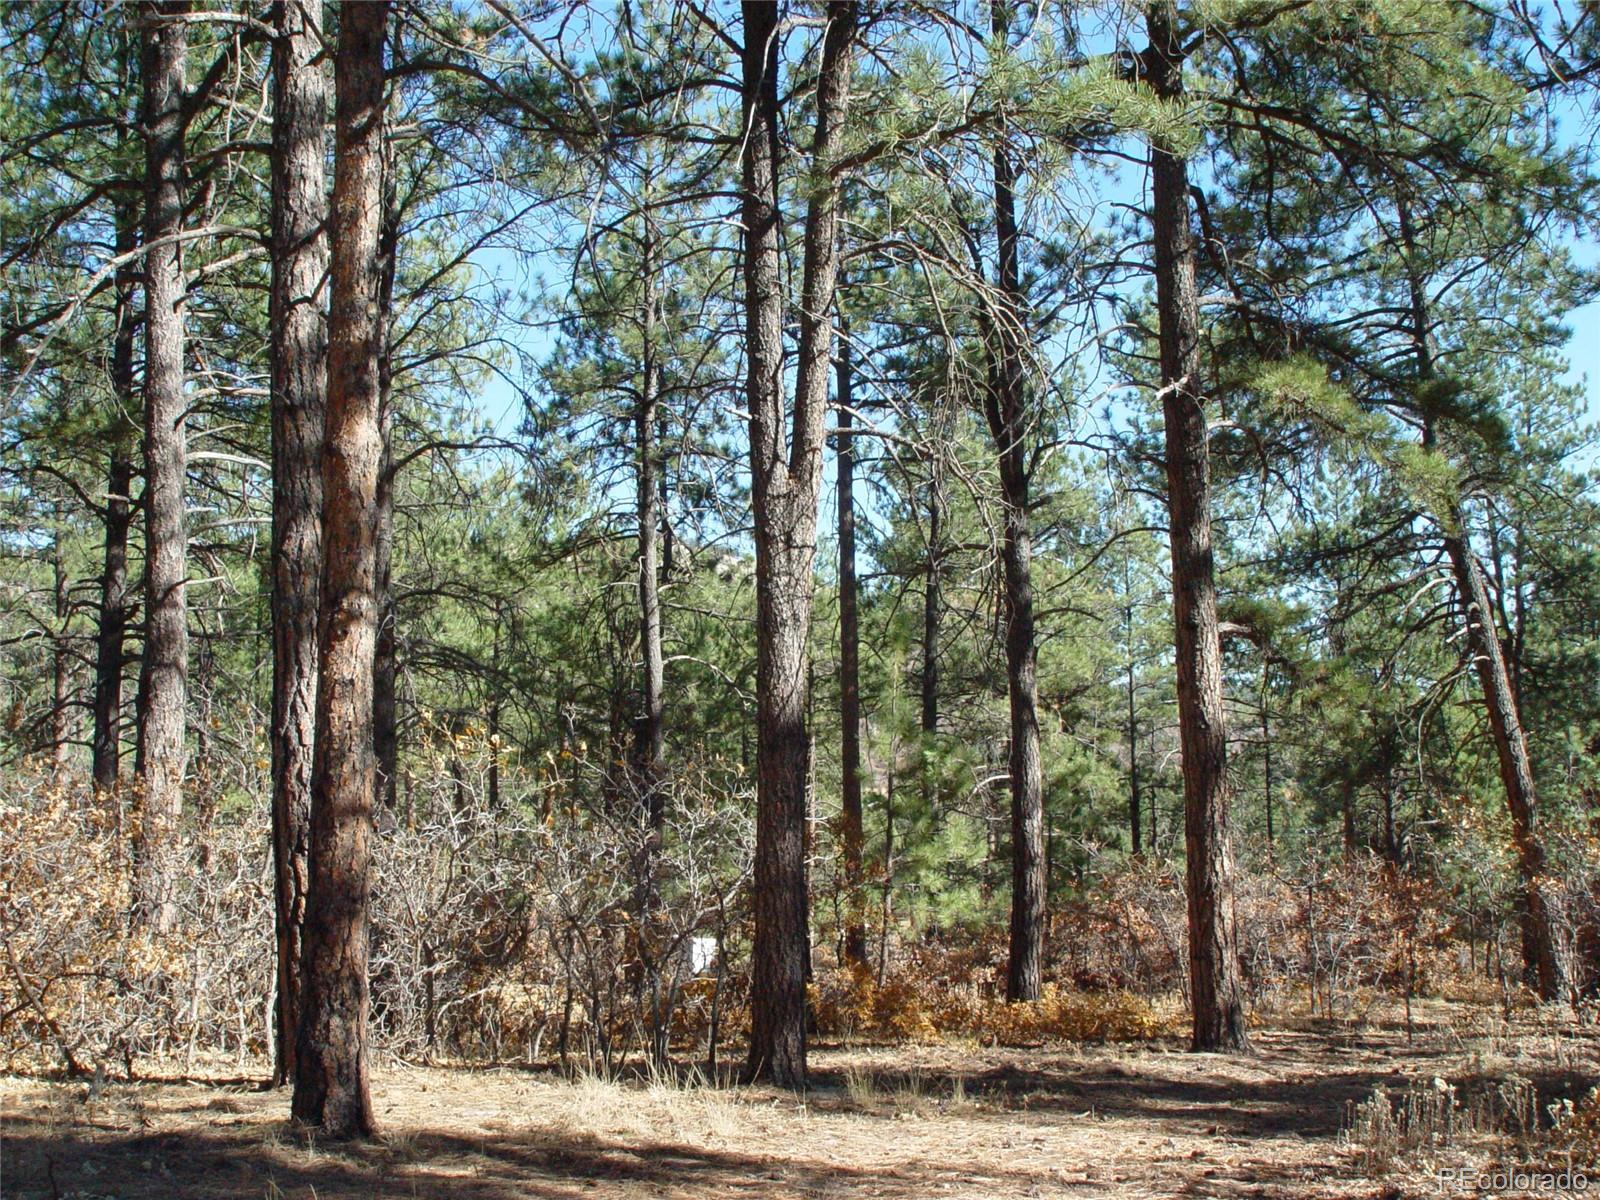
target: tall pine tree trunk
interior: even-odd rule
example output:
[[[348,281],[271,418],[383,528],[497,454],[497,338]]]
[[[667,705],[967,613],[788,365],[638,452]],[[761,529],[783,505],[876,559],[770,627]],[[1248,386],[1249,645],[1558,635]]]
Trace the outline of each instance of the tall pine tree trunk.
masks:
[[[1019,243],[1015,212],[1015,170],[1003,139],[993,156],[994,210],[998,253],[997,310],[988,323],[988,386],[985,401],[986,415],[998,457],[1003,509],[1002,557],[1006,623],[1005,644],[1010,722],[1009,755],[1012,881],[1009,953],[1006,990],[1008,1001],[1032,1001],[1041,995],[1047,882],[1047,864],[1044,841],[1042,758],[1037,708],[1037,658],[1032,581],[1032,554],[1029,469],[1027,459],[1028,420],[1023,352],[1027,307],[1020,280]],[[1009,35],[1009,0],[991,0],[992,31],[998,45]]]
[[[924,810],[931,813],[935,794],[935,736],[938,730],[940,699],[940,645],[943,605],[944,526],[948,505],[944,476],[943,448],[936,446],[928,458],[928,528],[925,549],[925,577],[923,595],[919,720],[919,784]]]
[[[1210,519],[1209,446],[1199,344],[1199,308],[1196,284],[1197,251],[1191,227],[1187,173],[1184,159],[1158,145],[1151,146],[1151,211],[1160,335],[1161,391],[1165,427],[1167,495],[1173,581],[1177,684],[1185,810],[1185,841],[1194,1049],[1203,1050],[1243,1049],[1248,1044],[1238,962],[1232,855],[1228,826],[1227,733]],[[1182,52],[1170,0],[1158,0],[1147,9],[1149,79],[1158,97],[1182,99]]]
[[[55,503],[52,553],[54,628],[52,639],[53,696],[50,737],[54,766],[58,772],[65,772],[70,759],[72,691],[69,631],[71,607],[63,536],[65,524],[62,504],[58,499]]]
[[[383,465],[379,365],[382,349],[380,238],[383,204],[384,45],[389,4],[384,0],[346,6],[341,15],[335,73],[337,150],[330,227],[331,258],[320,640],[310,848],[310,886],[304,926],[304,974],[292,1109],[295,1118],[335,1138],[368,1136],[375,1130],[368,1075],[370,845],[375,787],[372,702],[379,603],[376,572],[379,478]]]
[[[939,648],[943,608],[942,584],[944,525],[948,504],[945,486],[942,448],[936,448],[929,460],[928,507],[928,524],[923,601],[922,657],[920,679],[919,727],[925,742],[938,731],[940,688]],[[929,764],[924,760],[922,775],[924,798],[930,793]]]
[[[810,770],[808,648],[832,331],[831,317],[838,266],[839,182],[823,174],[839,152],[858,13],[854,0],[829,0],[817,78],[812,165],[824,182],[811,189],[804,231],[796,382],[792,418],[784,397],[783,332],[785,310],[778,197],[781,144],[779,101],[779,8],[758,0],[743,3],[742,99],[743,113],[741,178],[748,375],[747,384],[757,576],[757,843],[755,852],[752,1026],[747,1073],[786,1086],[803,1086],[806,1072],[805,981],[809,959],[806,822]]]
[[[141,6],[145,152],[145,349],[144,382],[145,640],[139,696],[137,758],[139,820],[135,849],[135,911],[138,922],[160,933],[169,929],[176,918],[173,891],[178,870],[182,789],[186,764],[185,725],[188,659],[184,493],[187,460],[184,379],[184,281],[181,246],[185,161],[184,85],[187,54],[187,0],[167,0]]]
[[[1128,808],[1131,853],[1135,857],[1142,855],[1142,804],[1140,790],[1136,676],[1137,665],[1134,650],[1133,606],[1130,599],[1124,610],[1124,634],[1127,647],[1126,680],[1126,734],[1129,758],[1129,785]],[[1124,594],[1131,597],[1131,578],[1124,562]]]
[[[1491,616],[1490,598],[1479,561],[1466,540],[1459,508],[1444,541],[1460,597],[1460,604],[1496,750],[1524,892],[1524,943],[1528,972],[1540,998],[1545,1001],[1572,1000],[1572,968],[1569,949],[1558,930],[1555,907],[1549,894],[1548,859],[1537,821],[1537,797],[1530,753],[1501,641]]]
[[[1527,970],[1542,1001],[1572,1000],[1572,968],[1569,949],[1559,931],[1547,873],[1547,853],[1538,829],[1537,796],[1530,752],[1520,717],[1519,703],[1494,618],[1489,592],[1477,556],[1470,545],[1461,501],[1453,498],[1439,522],[1494,743],[1523,887],[1523,941]],[[1410,333],[1418,386],[1424,393],[1438,377],[1429,340],[1430,312],[1422,272],[1416,265],[1416,238],[1409,208],[1403,197],[1398,205],[1399,231],[1407,259],[1410,307]],[[1424,415],[1423,448],[1434,449],[1435,433],[1432,418]]]
[[[840,344],[837,366],[837,392],[838,402],[836,507],[837,511],[840,663],[841,783],[841,869],[844,906],[843,957],[849,965],[866,966],[868,956],[863,877],[864,836],[861,780],[859,634],[854,505],[853,364],[848,338]]]
[[[664,751],[664,664],[660,585],[662,502],[658,476],[660,469],[657,433],[659,414],[660,369],[656,342],[658,303],[650,218],[646,217],[642,311],[642,376],[640,396],[635,415],[638,552],[642,706],[635,736],[639,796],[651,846],[651,871],[664,821],[662,782]]]
[[[105,504],[102,510],[103,560],[98,608],[91,742],[93,784],[98,792],[111,792],[119,783],[125,646],[132,605],[128,576],[128,542],[132,519],[131,491],[134,474],[134,430],[130,415],[136,404],[134,354],[138,269],[131,261],[115,273],[115,318],[110,369],[113,411],[110,429]],[[115,208],[117,256],[130,255],[138,241],[136,206],[123,200]]]
[[[321,568],[322,458],[327,339],[320,292],[327,265],[323,134],[327,96],[322,70],[316,60],[321,48],[321,0],[277,0],[273,51],[272,274],[270,306],[273,485],[273,682],[271,740],[273,783],[272,809],[277,947],[276,1052],[274,1082],[281,1086],[293,1079],[301,987],[302,933],[308,883],[308,848],[317,689],[318,613]]]
[[[661,986],[655,918],[659,900],[657,876],[665,832],[664,757],[664,667],[661,606],[660,549],[663,505],[657,475],[660,372],[656,342],[658,305],[652,217],[643,217],[641,332],[641,382],[634,413],[640,670],[640,710],[634,720],[630,762],[641,830],[637,859],[633,867],[639,981],[650,995],[653,1014],[651,1056],[658,1062],[666,1060],[670,1041],[657,1003]]]
[[[377,800],[392,810],[397,802],[399,741],[397,604],[393,582],[394,525],[397,476],[393,455],[393,356],[391,339],[400,221],[395,175],[392,168],[393,145],[386,137],[383,149],[383,215],[378,244],[379,401],[382,460],[377,489],[376,577],[379,621],[374,660],[373,732],[375,749]]]

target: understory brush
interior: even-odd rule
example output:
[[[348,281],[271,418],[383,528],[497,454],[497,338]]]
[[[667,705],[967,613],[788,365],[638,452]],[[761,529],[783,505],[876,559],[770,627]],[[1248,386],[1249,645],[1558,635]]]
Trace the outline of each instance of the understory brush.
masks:
[[[719,760],[676,763],[666,782],[659,830],[628,769],[574,757],[514,771],[480,729],[438,730],[390,806],[378,808],[372,902],[371,1010],[375,1050],[406,1061],[496,1063],[552,1061],[606,1078],[639,1066],[703,1061],[715,1070],[748,1032],[752,786],[742,768]],[[272,1055],[274,897],[264,775],[190,805],[173,930],[158,936],[130,920],[137,794],[97,794],[85,781],[36,762],[13,770],[0,810],[0,1061],[10,1068],[128,1077],[143,1059],[259,1061]],[[1109,858],[1051,915],[1043,997],[1018,1005],[1003,1001],[1005,937],[992,921],[980,929],[885,921],[876,930],[868,964],[841,964],[822,921],[810,993],[812,1032],[824,1039],[906,1042],[952,1039],[1015,1047],[1058,1041],[1135,1041],[1183,1034],[1188,929],[1179,863]],[[1239,874],[1237,912],[1243,981],[1253,1016],[1355,1020],[1379,1000],[1412,1000],[1494,1000],[1504,1014],[1523,1003],[1516,924],[1502,895],[1460,890],[1362,853],[1336,861],[1310,854]],[[1565,922],[1584,972],[1594,921],[1582,874],[1566,885]],[[1363,1128],[1388,1129],[1374,1114]]]

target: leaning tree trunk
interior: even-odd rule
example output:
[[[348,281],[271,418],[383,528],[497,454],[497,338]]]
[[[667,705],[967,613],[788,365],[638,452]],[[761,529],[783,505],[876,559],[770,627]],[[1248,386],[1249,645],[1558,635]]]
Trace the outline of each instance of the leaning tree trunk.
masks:
[[[187,0],[167,0],[142,6],[144,125],[146,143],[144,437],[145,479],[145,640],[139,696],[137,762],[139,820],[135,843],[135,913],[137,922],[158,933],[169,930],[175,919],[174,885],[179,869],[179,826],[186,759],[185,729],[188,655],[186,588],[184,329],[183,304],[185,291],[181,247],[185,154],[184,87],[187,51]]]
[[[1195,241],[1191,230],[1186,162],[1157,143],[1151,149],[1151,212],[1160,336],[1161,390],[1165,428],[1169,526],[1173,579],[1177,685],[1185,808],[1186,889],[1188,898],[1193,1040],[1195,1050],[1239,1050],[1248,1046],[1238,962],[1232,855],[1228,830],[1227,731],[1210,519],[1208,434],[1201,375]],[[1159,0],[1146,10],[1150,44],[1147,67],[1156,95],[1173,101],[1183,97],[1182,54],[1170,0]]]
[[[1037,657],[1031,567],[1030,481],[1026,446],[1029,435],[1023,357],[1027,307],[1020,280],[1014,187],[1015,170],[1003,139],[993,156],[994,207],[998,250],[998,304],[988,324],[988,382],[985,411],[999,461],[1003,516],[1002,556],[1006,622],[1005,644],[1010,722],[1009,770],[1011,801],[1012,889],[1006,999],[1012,1002],[1037,1000],[1041,994],[1047,883],[1047,863],[1044,840],[1042,758],[1037,706]],[[991,6],[993,34],[1003,43],[1009,32],[1009,0],[994,0]]]
[[[367,1064],[370,864],[375,777],[372,706],[378,607],[376,570],[377,492],[382,462],[379,362],[382,346],[380,254],[386,0],[347,6],[342,13],[335,70],[337,150],[330,226],[331,258],[320,640],[310,844],[310,886],[304,928],[304,975],[292,1109],[295,1118],[335,1138],[368,1136],[375,1131]]]
[[[1500,774],[1512,823],[1512,835],[1525,894],[1525,947],[1527,968],[1543,1001],[1571,1000],[1571,964],[1565,941],[1558,933],[1556,907],[1551,898],[1545,846],[1538,830],[1536,792],[1529,749],[1501,642],[1491,618],[1490,599],[1480,566],[1461,529],[1462,514],[1458,510],[1451,530],[1443,540],[1459,592],[1462,611],[1496,749]]]
[[[864,830],[861,780],[859,634],[854,505],[853,364],[848,339],[841,342],[837,366],[838,424],[836,436],[838,569],[840,647],[841,799],[841,868],[844,905],[843,958],[849,965],[866,967],[868,958],[863,869]]]
[[[273,780],[272,810],[277,948],[276,1049],[274,1083],[281,1086],[293,1079],[301,989],[302,931],[308,882],[308,851],[317,686],[317,632],[321,563],[322,458],[327,339],[320,294],[327,265],[323,130],[327,98],[322,69],[316,60],[321,48],[321,0],[278,0],[273,55],[274,91],[272,183],[271,396],[273,476],[273,680],[271,742]]]
[[[741,167],[749,422],[757,581],[757,840],[755,856],[752,1021],[747,1073],[786,1086],[804,1086],[806,1069],[805,982],[809,958],[806,829],[810,750],[806,721],[809,700],[808,649],[835,290],[838,267],[839,180],[825,173],[840,149],[858,10],[855,0],[829,0],[816,86],[813,164],[822,183],[811,192],[805,223],[793,423],[784,402],[783,267],[778,199],[780,148],[778,5],[748,0],[742,6],[744,41],[742,55],[743,147]]]
[[[1487,713],[1496,750],[1524,892],[1524,944],[1527,966],[1542,1001],[1571,1000],[1571,962],[1565,939],[1560,936],[1547,873],[1547,854],[1537,826],[1537,798],[1531,757],[1503,647],[1494,622],[1490,596],[1476,555],[1469,544],[1462,504],[1454,498],[1439,520]],[[1415,266],[1416,236],[1409,207],[1403,196],[1397,206],[1399,231],[1408,266],[1410,336],[1418,384],[1425,387],[1437,378],[1429,337],[1430,312],[1422,271]],[[1431,418],[1424,418],[1422,441],[1425,451],[1435,448],[1435,431]]]

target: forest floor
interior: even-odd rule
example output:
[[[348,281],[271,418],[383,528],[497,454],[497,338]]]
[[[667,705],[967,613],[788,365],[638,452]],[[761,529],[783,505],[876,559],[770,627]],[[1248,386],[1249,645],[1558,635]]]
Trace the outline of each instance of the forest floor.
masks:
[[[1341,1134],[1352,1109],[1381,1085],[1393,1093],[1444,1077],[1466,1094],[1516,1081],[1536,1089],[1540,1105],[1600,1083],[1600,1031],[1521,1016],[1509,1023],[1494,1010],[1432,1005],[1411,1039],[1399,1022],[1329,1023],[1302,1021],[1256,1030],[1253,1057],[1186,1054],[1178,1043],[997,1049],[950,1045],[816,1049],[811,1089],[803,1096],[760,1088],[619,1084],[523,1069],[444,1069],[396,1065],[375,1071],[375,1106],[385,1136],[362,1146],[322,1145],[287,1127],[287,1094],[263,1091],[260,1076],[192,1076],[103,1086],[0,1075],[0,1197],[60,1200],[299,1200],[713,1197],[832,1197],[939,1198],[1144,1196],[1393,1198],[1463,1193],[1439,1187],[1438,1168],[1481,1167],[1507,1152],[1505,1139],[1468,1131],[1401,1173],[1373,1177]]]

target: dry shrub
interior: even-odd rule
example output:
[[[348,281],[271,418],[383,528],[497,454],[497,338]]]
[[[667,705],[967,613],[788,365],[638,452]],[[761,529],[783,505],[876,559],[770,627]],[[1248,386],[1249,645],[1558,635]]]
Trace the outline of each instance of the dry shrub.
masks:
[[[1256,1007],[1307,1008],[1324,1017],[1353,1017],[1377,995],[1499,998],[1505,987],[1490,970],[1490,938],[1504,939],[1508,918],[1495,925],[1475,909],[1467,921],[1460,901],[1435,879],[1409,873],[1370,853],[1327,858],[1312,850],[1296,857],[1281,856],[1236,878],[1239,953],[1247,996]],[[1074,899],[1060,907],[1053,922],[1047,976],[1068,989],[1096,993],[1121,990],[1143,995],[1187,994],[1187,916],[1181,864],[1149,859],[1109,862]],[[1503,954],[1496,950],[1495,971],[1503,975]]]
[[[272,975],[272,909],[264,812],[251,811],[235,822],[191,829],[182,850],[196,865],[178,879],[176,928],[161,937],[131,925],[131,818],[115,796],[96,795],[85,781],[30,763],[12,772],[0,811],[0,994],[0,1049],[11,1069],[65,1068],[69,1073],[132,1072],[138,1057],[180,1055],[189,1063],[199,1051],[243,1057],[264,1052]]]
[[[1396,1097],[1380,1084],[1363,1103],[1349,1102],[1341,1140],[1356,1153],[1362,1172],[1377,1175],[1386,1174],[1401,1162],[1416,1166],[1418,1159],[1456,1144],[1459,1133],[1469,1128],[1457,1097],[1456,1088],[1440,1077],[1425,1084],[1414,1083]]]
[[[1051,1041],[1134,1041],[1169,1036],[1178,1032],[1177,1021],[1159,1013],[1146,998],[1120,989],[1095,992],[1061,990],[1048,984],[1040,1001],[1009,1004],[992,1000],[984,1002],[975,1017],[969,1033],[1000,1045],[1028,1045]]]
[[[1592,1169],[1600,1166],[1600,1088],[1592,1088],[1575,1103],[1569,1098],[1549,1107],[1553,1124],[1544,1147],[1544,1158],[1549,1164]]]
[[[809,991],[817,1031],[825,1036],[879,1038],[891,1041],[930,1041],[953,1035],[1005,1046],[1036,1045],[1052,1041],[1129,1041],[1160,1037],[1175,1032],[1172,1019],[1159,1015],[1149,1000],[1124,990],[1087,991],[1047,983],[1040,1001],[1009,1003],[970,985],[955,985],[931,976],[904,973],[889,976],[880,985],[870,970],[859,966],[826,973]]]
[[[491,804],[487,767],[497,748],[458,733],[427,771],[413,775],[400,810],[380,809],[374,851],[371,967],[373,1038],[378,1049],[408,1057],[501,1061],[558,1052],[598,1071],[613,1072],[632,1055],[662,1062],[673,1047],[699,1052],[747,1024],[741,962],[750,841],[745,797],[734,773],[684,767],[669,782],[663,843],[647,856],[639,799],[586,763],[567,763],[558,782],[501,770],[503,802]],[[193,865],[178,878],[176,928],[156,938],[131,923],[131,807],[32,763],[11,772],[0,807],[0,1064],[13,1068],[132,1074],[138,1058],[225,1054],[240,1061],[270,1053],[274,978],[273,887],[265,787],[243,793],[264,798],[244,805],[189,796],[182,853]],[[708,935],[723,947],[713,971],[701,975],[689,953],[694,939]]]
[[[1539,1096],[1529,1080],[1512,1077],[1466,1092],[1444,1079],[1437,1076],[1427,1081],[1415,1080],[1396,1095],[1380,1084],[1366,1101],[1348,1103],[1340,1142],[1355,1154],[1362,1172],[1379,1176],[1395,1170],[1433,1170],[1438,1164],[1439,1152],[1458,1146],[1466,1136],[1491,1137],[1523,1158],[1537,1143],[1541,1127]],[[1563,1109],[1561,1105],[1549,1105],[1548,1114],[1554,1118]]]

